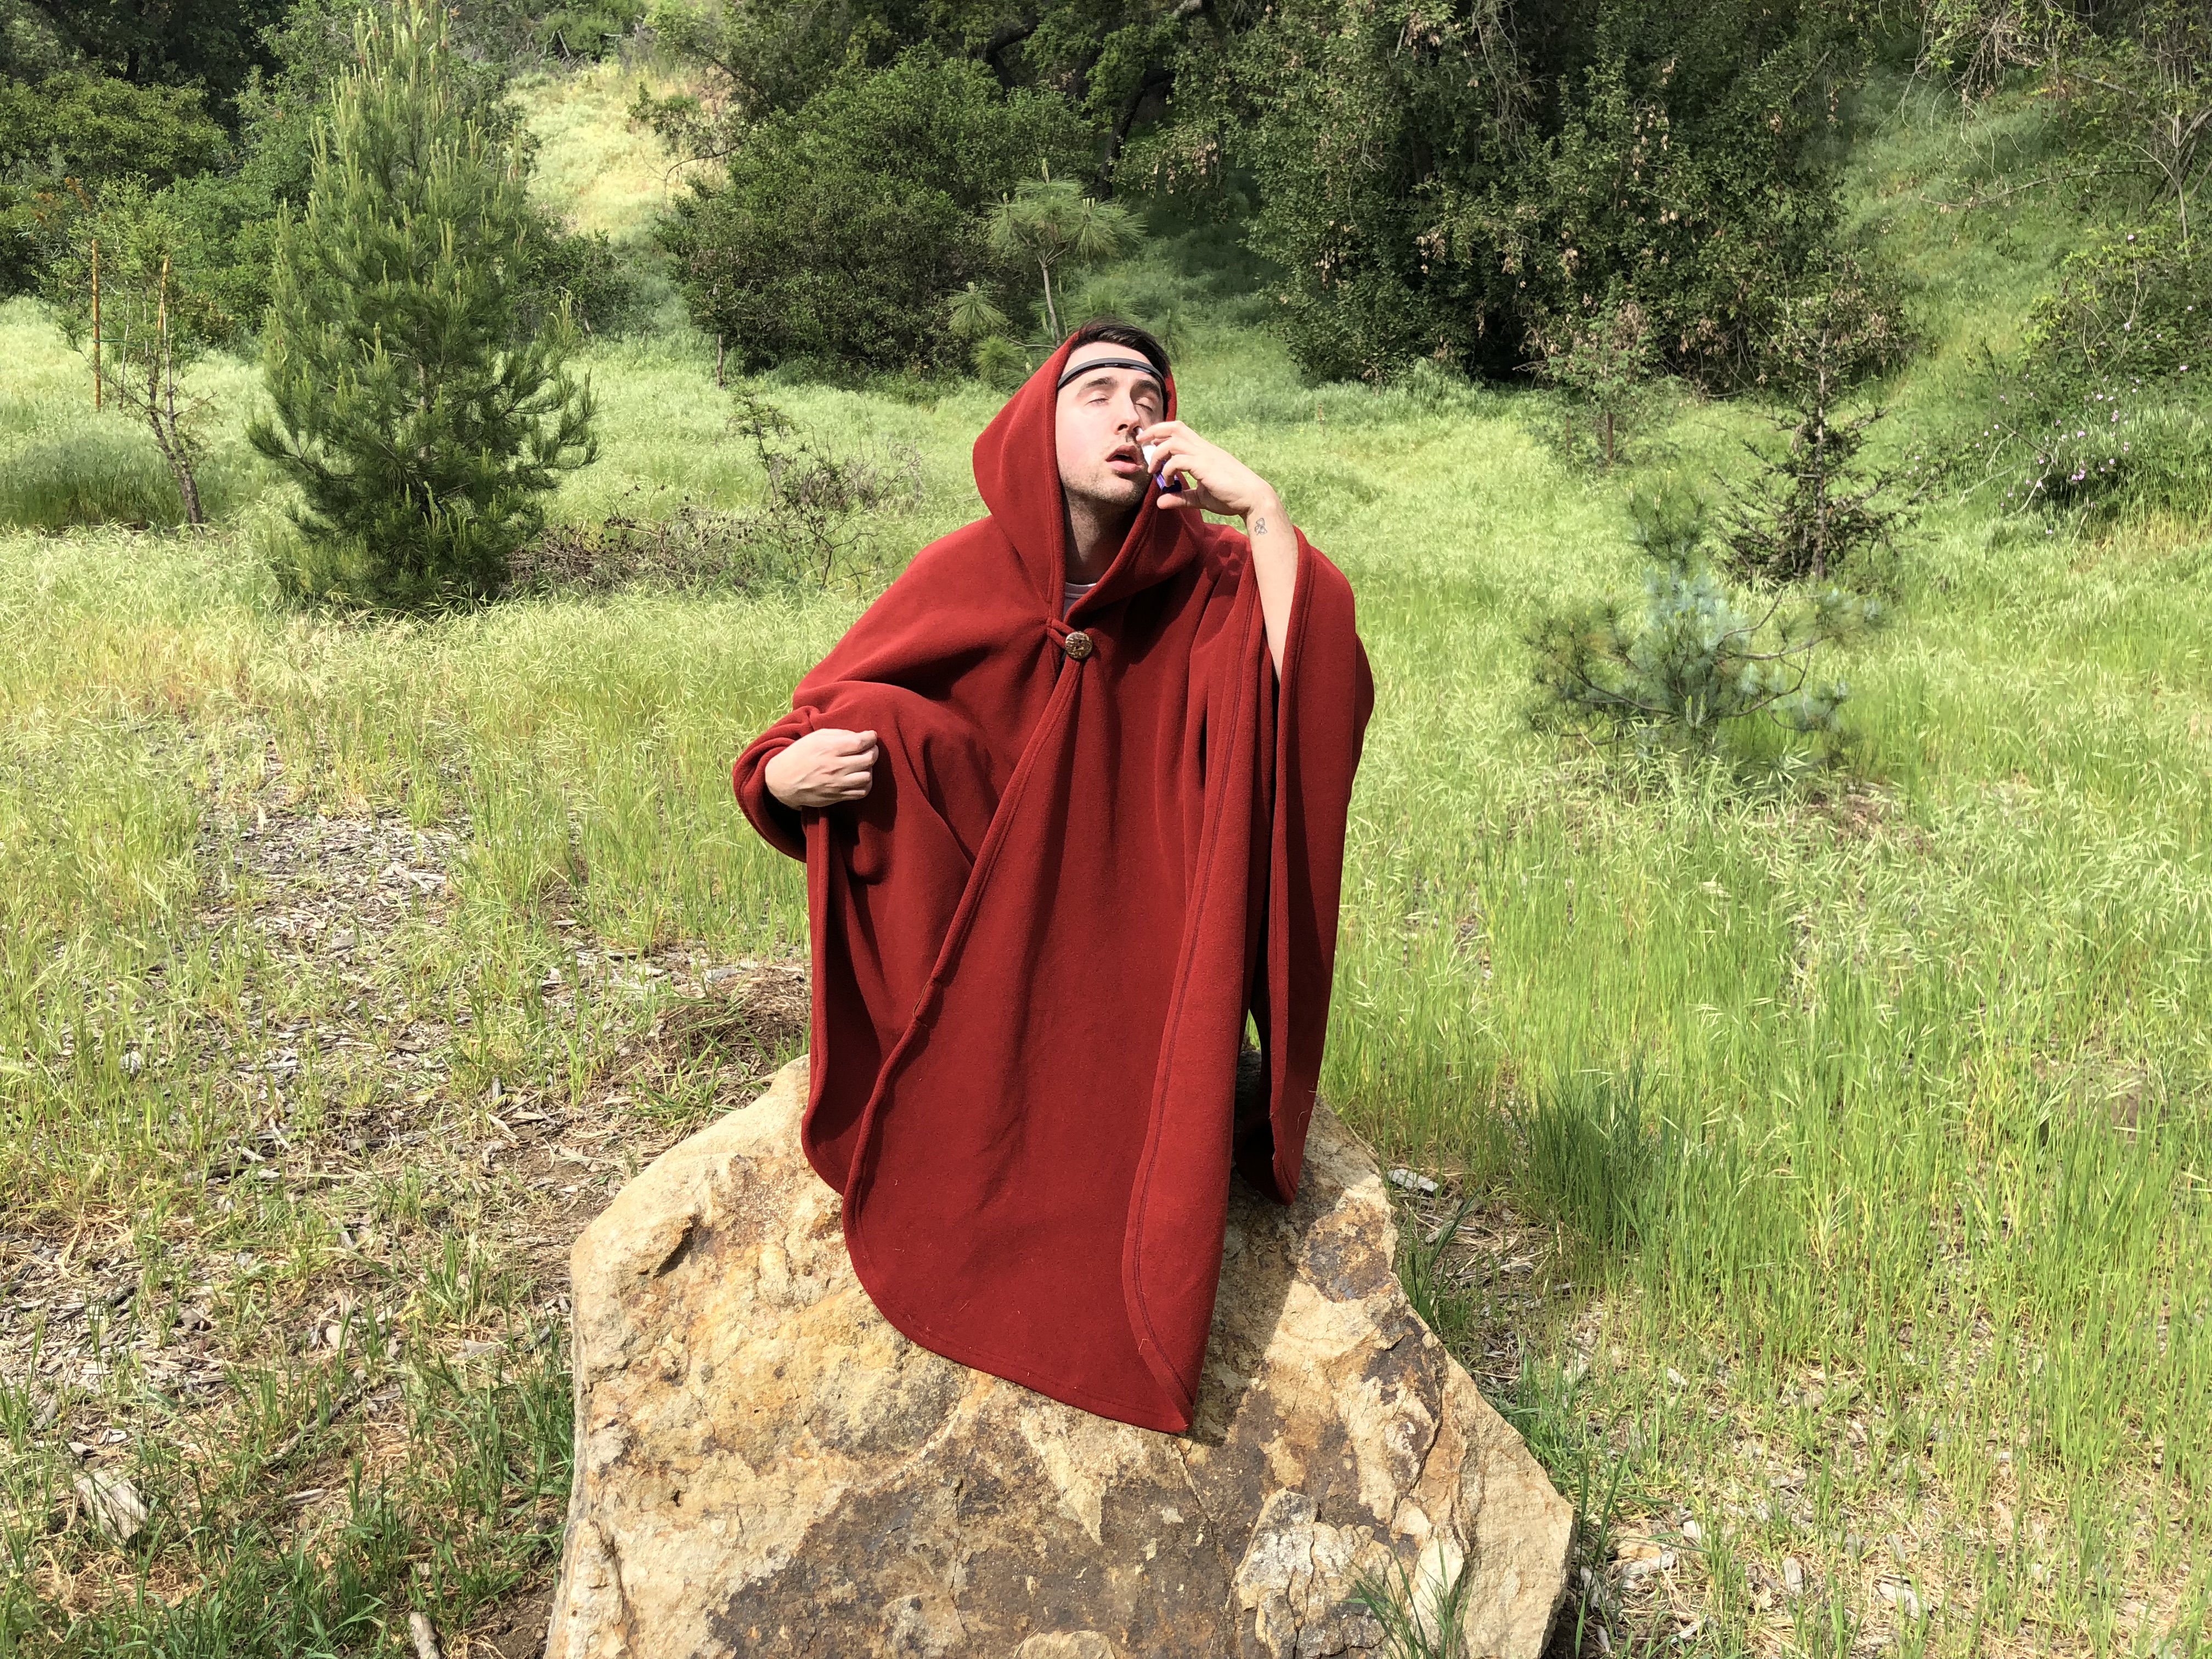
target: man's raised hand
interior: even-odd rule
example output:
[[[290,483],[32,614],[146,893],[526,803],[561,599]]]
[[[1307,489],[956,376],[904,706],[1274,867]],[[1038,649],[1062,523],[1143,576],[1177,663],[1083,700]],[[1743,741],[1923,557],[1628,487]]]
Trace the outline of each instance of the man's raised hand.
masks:
[[[1282,670],[1298,554],[1297,539],[1279,496],[1266,481],[1227,451],[1198,436],[1179,421],[1165,421],[1144,428],[1133,434],[1140,444],[1153,447],[1147,464],[1174,486],[1152,498],[1162,509],[1188,506],[1243,519],[1270,654],[1279,675]]]
[[[1248,520],[1265,516],[1271,507],[1279,518],[1280,506],[1273,489],[1249,467],[1221,447],[1201,438],[1180,421],[1162,421],[1132,434],[1139,444],[1154,447],[1149,463],[1155,473],[1169,480],[1169,488],[1154,500],[1163,508],[1192,505],[1206,511]]]
[[[870,788],[878,753],[877,732],[821,728],[801,736],[770,759],[763,769],[763,780],[771,794],[786,806],[796,809],[825,807],[862,799]]]

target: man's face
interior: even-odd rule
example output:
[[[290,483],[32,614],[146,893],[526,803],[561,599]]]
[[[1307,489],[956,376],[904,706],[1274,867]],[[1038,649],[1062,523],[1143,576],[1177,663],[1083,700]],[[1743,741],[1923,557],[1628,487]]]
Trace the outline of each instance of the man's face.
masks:
[[[1157,378],[1130,368],[1102,368],[1076,374],[1057,393],[1055,435],[1060,477],[1066,493],[1114,509],[1139,506],[1149,487],[1148,471],[1133,433],[1163,419],[1164,396]],[[1102,360],[1139,360],[1133,348],[1094,341],[1077,349],[1069,360],[1071,368]]]

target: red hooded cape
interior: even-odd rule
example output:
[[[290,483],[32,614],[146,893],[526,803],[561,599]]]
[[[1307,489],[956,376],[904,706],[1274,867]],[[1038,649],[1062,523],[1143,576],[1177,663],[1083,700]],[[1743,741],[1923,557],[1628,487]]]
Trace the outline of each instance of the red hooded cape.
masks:
[[[926,547],[796,690],[793,707],[735,763],[738,799],[763,837],[807,866],[813,973],[811,1092],[803,1141],[812,1167],[843,1195],[842,1227],[858,1277],[890,1322],[930,1350],[1104,1416],[1170,1432],[1192,1423],[1221,1259],[1231,1164],[1282,1202],[1295,1196],[1328,1017],[1346,807],[1373,691],[1346,578],[1302,538],[1280,678],[1269,655],[1245,537],[1188,510],[1143,507],[1103,580],[1062,619],[1066,527],[1054,439],[1060,349],[1011,399],[974,447],[975,475],[989,515]],[[881,745],[870,794],[854,805],[793,813],[766,791],[765,763],[800,734],[821,726],[877,731]],[[1259,1030],[1266,1090],[1237,1088],[1247,1011]]]

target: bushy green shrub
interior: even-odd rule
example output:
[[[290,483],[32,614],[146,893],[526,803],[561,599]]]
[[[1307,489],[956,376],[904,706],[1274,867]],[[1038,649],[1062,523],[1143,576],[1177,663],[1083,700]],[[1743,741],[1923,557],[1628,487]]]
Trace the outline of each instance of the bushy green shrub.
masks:
[[[274,412],[249,428],[251,441],[301,487],[301,556],[277,574],[288,588],[307,596],[415,606],[496,593],[506,585],[508,556],[541,526],[542,501],[560,472],[592,459],[591,396],[566,370],[574,334],[561,316],[532,322],[515,258],[528,222],[520,155],[496,149],[461,106],[444,17],[411,7],[403,16],[357,25],[361,68],[340,82],[319,149],[305,216],[282,220],[264,362]]]
[[[545,5],[539,0],[467,0],[453,9],[465,45],[489,55],[521,61],[595,59],[605,56],[645,21],[648,9],[644,0],[582,0],[578,3]]]
[[[721,155],[735,151],[749,126],[771,112],[795,111],[842,76],[888,68],[904,52],[919,46],[951,58],[973,58],[1000,88],[1046,89],[1066,99],[1102,145],[1109,163],[1132,125],[1173,85],[1176,58],[1244,25],[1249,8],[1187,3],[1185,0],[1031,0],[1016,8],[992,0],[946,0],[924,6],[909,0],[806,0],[806,3],[698,3],[698,0],[656,0],[650,19],[654,45],[691,67],[701,94],[642,102],[641,111],[679,139],[686,154]]]
[[[125,90],[190,88],[218,119],[228,119],[230,101],[256,71],[269,62],[265,33],[284,15],[289,0],[194,0],[189,4],[114,3],[114,0],[9,0],[0,7],[0,73],[35,77],[45,72],[75,71],[113,81]]]
[[[2199,353],[2212,331],[2212,261],[2184,234],[2177,216],[2166,216],[2135,230],[2112,234],[2069,254],[2061,267],[2059,283],[2031,313],[2027,345],[2030,364],[2043,375],[2074,391],[2098,386],[2115,380],[2156,384],[2204,367]]]
[[[67,245],[73,222],[117,182],[131,179],[155,191],[182,180],[216,176],[233,160],[241,101],[273,59],[270,33],[283,18],[289,0],[195,0],[192,4],[39,3],[0,0],[0,295],[38,290]]]
[[[1704,386],[1724,389],[1756,380],[1777,302],[1821,260],[1836,217],[1833,173],[1814,141],[1826,125],[1831,29],[1817,8],[1691,0],[1682,5],[1601,7],[1594,59],[1561,82],[1559,127],[1483,177],[1445,185],[1433,238],[1462,287],[1492,273],[1510,338],[1587,328],[1607,303],[1640,307],[1659,363]]]
[[[643,21],[647,9],[641,0],[587,0],[587,3],[555,6],[544,11],[533,21],[532,40],[540,49],[563,58],[601,58]]]
[[[2196,520],[2212,514],[2212,258],[2181,234],[2177,216],[2168,214],[2133,232],[2115,234],[2068,256],[2055,289],[2032,312],[2023,358],[2000,382],[1993,431],[2010,499],[2109,516],[2130,512],[2163,512]]]
[[[2148,401],[2131,407],[2124,395],[2092,400],[2074,413],[2081,424],[2068,428],[2063,415],[2037,447],[2034,458],[2039,471],[2025,488],[2037,501],[2057,508],[2080,508],[2094,520],[2161,514],[2199,524],[2212,520],[2212,416],[2194,404]],[[2097,416],[2108,410],[2120,418],[2100,422]]]
[[[105,180],[130,177],[155,186],[212,167],[226,146],[224,130],[206,112],[198,88],[143,87],[76,69],[33,82],[0,76],[0,298],[37,289],[65,252],[71,234]]]
[[[76,69],[33,83],[0,78],[0,167],[34,166],[81,179],[136,175],[155,186],[211,167],[222,153],[224,130],[205,110],[204,94],[198,88],[143,87]]]
[[[795,360],[879,371],[959,363],[966,352],[945,325],[946,301],[969,283],[995,283],[1004,264],[989,246],[986,209],[1046,164],[1062,173],[1082,158],[1084,129],[1063,100],[1041,92],[1002,93],[981,66],[918,48],[884,70],[849,72],[793,112],[772,114],[757,124],[727,161],[724,180],[697,182],[663,228],[663,241],[676,257],[692,316],[702,331],[725,337],[741,369],[755,371]]]

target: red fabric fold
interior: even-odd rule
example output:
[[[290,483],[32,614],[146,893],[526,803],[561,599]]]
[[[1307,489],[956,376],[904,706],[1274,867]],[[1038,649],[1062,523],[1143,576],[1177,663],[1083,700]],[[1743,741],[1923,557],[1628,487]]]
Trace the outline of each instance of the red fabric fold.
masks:
[[[1282,1201],[1295,1196],[1328,1017],[1346,813],[1373,690],[1346,581],[1303,537],[1281,674],[1270,659],[1244,537],[1185,509],[1143,508],[1098,586],[1060,617],[1066,538],[1052,428],[1061,349],[1011,400],[975,444],[975,477],[990,515],[927,547],[795,690],[793,708],[737,760],[738,799],[766,840],[806,862],[815,987],[806,1155],[843,1199],[843,1228],[858,1276],[887,1319],[923,1346],[1105,1416],[1173,1432],[1193,1420],[1218,1276],[1231,1163]],[[762,773],[775,752],[816,726],[876,730],[883,746],[869,795],[852,806],[793,814],[768,795]],[[1266,1111],[1236,1112],[1237,1060],[1248,1010],[1256,1016],[1267,1073]],[[1063,643],[1079,629],[1093,648],[1079,659]]]

